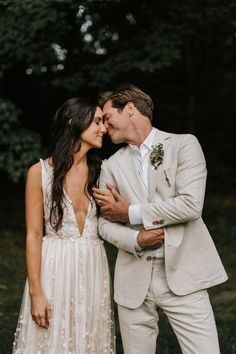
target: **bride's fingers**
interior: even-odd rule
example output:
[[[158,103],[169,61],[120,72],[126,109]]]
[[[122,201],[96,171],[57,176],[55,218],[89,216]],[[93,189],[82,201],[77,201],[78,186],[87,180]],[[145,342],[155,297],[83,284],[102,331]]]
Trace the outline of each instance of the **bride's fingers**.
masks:
[[[42,327],[47,328],[48,327],[46,323],[46,317],[45,319],[46,315],[45,317],[46,314],[41,316],[40,317],[39,325]]]
[[[32,320],[36,323],[37,323],[37,319],[35,315],[32,314]]]
[[[41,320],[40,316],[35,316],[34,321],[38,326],[41,326]]]
[[[105,189],[101,189],[94,187],[92,189],[94,194],[95,193],[98,195],[104,196],[108,196],[112,194],[111,193],[109,190]]]
[[[48,307],[47,305],[46,314],[46,320],[48,324],[52,316],[52,309],[50,305]]]
[[[107,197],[103,195],[95,192],[94,191],[93,195],[95,199],[99,200],[103,200]]]
[[[97,188],[93,188],[93,196],[97,204],[97,205],[102,206],[111,203],[115,202],[116,200],[112,193],[110,191],[106,190],[102,190]]]
[[[101,206],[99,207],[107,205],[109,202],[109,201],[102,200],[96,199],[95,200],[97,205]]]
[[[113,198],[111,193],[109,191],[109,194],[104,195],[96,193],[93,193],[93,195],[95,199],[98,203],[99,205],[99,202],[104,202],[109,203],[107,202],[112,202],[114,198]]]

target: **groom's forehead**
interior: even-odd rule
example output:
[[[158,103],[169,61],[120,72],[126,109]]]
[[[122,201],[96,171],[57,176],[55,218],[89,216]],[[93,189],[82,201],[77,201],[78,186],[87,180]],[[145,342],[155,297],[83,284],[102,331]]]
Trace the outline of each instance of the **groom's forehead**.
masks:
[[[108,101],[104,104],[102,112],[103,114],[103,118],[105,118],[105,119],[110,117],[112,114],[113,113],[119,110],[116,110],[118,109],[112,106],[112,102],[110,101]]]
[[[103,114],[105,114],[109,112],[113,109],[112,102],[113,101],[109,100],[103,105]]]

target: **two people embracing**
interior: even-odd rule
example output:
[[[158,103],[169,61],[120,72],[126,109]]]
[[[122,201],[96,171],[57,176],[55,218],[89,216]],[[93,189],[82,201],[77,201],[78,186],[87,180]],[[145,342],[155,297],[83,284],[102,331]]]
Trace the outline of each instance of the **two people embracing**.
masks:
[[[204,156],[198,140],[191,134],[174,134],[164,132],[152,126],[153,104],[151,98],[136,86],[126,84],[113,91],[102,93],[99,105],[77,98],[68,101],[56,112],[54,142],[47,158],[32,166],[29,171],[26,184],[27,262],[28,275],[13,348],[13,354],[98,354],[115,353],[114,324],[111,307],[108,264],[101,237],[119,249],[115,270],[114,297],[117,303],[124,354],[155,354],[158,332],[158,307],[165,313],[177,337],[182,352],[188,354],[216,354],[220,352],[214,316],[207,292],[207,288],[226,281],[227,277],[211,237],[201,217],[204,200],[207,171]],[[107,133],[113,143],[127,143],[101,165],[95,153],[97,148],[101,148],[103,135]],[[99,176],[99,186],[95,185]]]

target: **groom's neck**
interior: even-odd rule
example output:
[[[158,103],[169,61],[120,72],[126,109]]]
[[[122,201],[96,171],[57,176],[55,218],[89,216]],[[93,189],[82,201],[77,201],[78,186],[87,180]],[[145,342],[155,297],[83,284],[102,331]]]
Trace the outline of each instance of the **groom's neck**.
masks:
[[[133,127],[133,131],[130,134],[130,136],[129,141],[126,142],[130,144],[138,147],[144,142],[150,133],[153,127],[150,123],[148,124],[140,124]]]

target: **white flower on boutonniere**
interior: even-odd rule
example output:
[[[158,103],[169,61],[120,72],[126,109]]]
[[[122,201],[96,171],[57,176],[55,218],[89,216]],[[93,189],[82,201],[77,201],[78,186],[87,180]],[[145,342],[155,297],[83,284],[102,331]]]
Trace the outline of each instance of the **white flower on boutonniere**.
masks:
[[[151,163],[153,166],[155,170],[156,170],[158,166],[162,164],[163,160],[164,154],[163,144],[159,143],[159,144],[152,145],[152,150],[150,155],[150,159]]]

